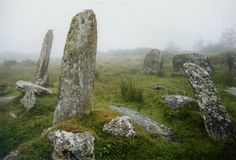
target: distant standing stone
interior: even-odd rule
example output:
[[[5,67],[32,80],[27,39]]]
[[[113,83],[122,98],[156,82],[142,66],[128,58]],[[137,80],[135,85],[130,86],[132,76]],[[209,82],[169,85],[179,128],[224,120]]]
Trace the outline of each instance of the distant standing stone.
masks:
[[[203,118],[206,129],[209,135],[216,139],[222,139],[236,143],[236,129],[234,125],[231,121],[227,111],[223,104],[222,104],[221,100],[217,95],[216,88],[215,88],[210,76],[206,70],[195,64],[191,63],[186,63],[182,66],[184,66],[184,70],[188,77],[190,83],[195,93],[195,97],[197,98],[197,102],[200,108],[200,109],[203,113]]]
[[[61,70],[59,84],[59,88],[58,103],[55,110],[54,115],[54,124],[59,122],[67,118],[80,114],[90,114],[92,107],[92,93],[94,85],[95,75],[95,64],[97,45],[97,26],[96,17],[93,10],[86,10],[74,16],[72,20],[70,29],[68,33],[62,61],[61,66]]]
[[[161,72],[163,63],[163,59],[159,50],[157,49],[153,49],[145,56],[144,63],[144,72],[147,73],[151,73],[156,74]]]
[[[228,58],[228,65],[230,76],[233,81],[236,81],[236,54],[233,53],[229,55]]]
[[[136,132],[131,121],[130,117],[125,115],[123,116],[119,116],[113,119],[108,123],[104,125],[103,130],[105,132],[110,134],[114,136],[117,136],[131,138],[135,136],[136,136]]]
[[[36,100],[34,93],[34,91],[33,87],[27,87],[24,97],[19,101],[24,105],[24,107],[28,109],[26,110],[29,110],[35,106]]]
[[[50,57],[51,50],[53,39],[53,32],[52,30],[48,30],[44,38],[44,40],[42,46],[40,55],[37,66],[36,73],[36,84],[43,85],[47,83],[48,81],[48,68]]]
[[[211,65],[209,60],[207,56],[200,54],[195,53],[191,54],[180,54],[176,55],[173,59],[173,71],[176,72],[182,73],[184,72],[183,69],[183,64],[187,62],[193,63],[198,65],[204,69],[211,75],[214,71],[214,69],[212,65]]]

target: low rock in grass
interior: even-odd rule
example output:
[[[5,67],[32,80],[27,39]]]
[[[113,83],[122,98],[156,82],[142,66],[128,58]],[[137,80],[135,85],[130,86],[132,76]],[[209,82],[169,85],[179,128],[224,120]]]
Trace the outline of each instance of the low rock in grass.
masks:
[[[16,158],[18,154],[18,150],[10,152],[10,154],[6,156],[3,160],[16,160]]]
[[[24,105],[24,107],[28,109],[26,110],[29,110],[35,106],[36,100],[34,93],[34,91],[33,87],[27,87],[24,97],[19,101]]]
[[[57,130],[59,131],[53,131],[49,133],[48,137],[51,144],[53,148],[52,159],[55,160],[93,160],[95,156],[94,149],[94,142],[95,138],[94,137],[91,133],[87,132],[79,133],[75,133],[63,131]]]
[[[131,138],[135,136],[136,136],[136,132],[132,124],[131,120],[129,116],[119,116],[113,119],[108,123],[104,125],[103,130],[105,132],[114,136],[117,136]]]
[[[236,96],[236,87],[231,87],[225,90],[225,91],[230,94]]]
[[[156,86],[151,87],[151,89],[156,90],[164,90],[165,88],[165,87],[160,85],[156,85]]]
[[[177,109],[184,106],[188,104],[195,104],[197,103],[196,100],[193,99],[193,98],[185,96],[179,95],[165,95],[167,96],[163,96],[164,101],[170,106],[168,107],[174,108],[172,109]]]
[[[27,88],[31,86],[32,88],[33,86],[34,93],[39,94],[51,94],[52,92],[51,90],[41,86],[33,83],[20,80],[16,82],[16,87],[19,91],[24,92],[25,92]]]

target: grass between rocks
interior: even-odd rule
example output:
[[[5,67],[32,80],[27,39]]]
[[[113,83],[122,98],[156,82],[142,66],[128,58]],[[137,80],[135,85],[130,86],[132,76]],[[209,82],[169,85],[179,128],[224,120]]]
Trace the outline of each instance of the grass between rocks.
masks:
[[[53,128],[74,132],[90,131],[95,137],[95,153],[96,159],[106,160],[121,160],[125,159],[134,160],[148,160],[152,159],[157,160],[171,160],[176,159],[181,160],[204,159],[223,159],[232,160],[236,158],[235,145],[220,141],[212,140],[207,134],[202,119],[201,114],[196,106],[188,105],[178,110],[174,110],[168,107],[162,99],[162,95],[177,94],[194,97],[190,86],[186,77],[182,75],[178,75],[171,73],[171,64],[164,64],[163,72],[158,75],[150,75],[142,73],[142,63],[141,59],[116,59],[116,61],[108,59],[98,61],[97,68],[96,82],[93,99],[93,110],[90,116],[76,116],[58,124]],[[19,149],[19,154],[17,158],[21,160],[26,160],[30,159],[35,160],[50,160],[52,150],[48,142],[47,136],[41,136],[42,131],[52,126],[53,114],[56,105],[57,93],[57,82],[59,70],[58,65],[51,64],[49,72],[52,73],[50,76],[52,83],[48,86],[56,92],[53,95],[37,96],[37,106],[28,112],[20,103],[21,96],[14,88],[16,77],[25,80],[32,80],[34,67],[28,67],[28,69],[19,67],[11,68],[11,72],[1,81],[8,82],[8,87],[14,91],[8,94],[18,95],[18,97],[8,104],[0,105],[0,159],[2,159],[12,150]],[[110,110],[106,106],[110,104],[121,105],[138,111],[147,116],[171,128],[178,138],[181,143],[173,143],[162,140],[156,135],[147,133],[143,128],[135,124],[137,132],[137,137],[130,139],[113,137],[102,132],[103,125],[119,114]],[[236,123],[236,98],[225,93],[224,89],[232,83],[227,79],[227,75],[222,69],[214,74],[214,79],[218,93],[229,112],[232,120]],[[135,87],[142,92],[143,97],[143,101],[130,101],[121,96],[120,85],[123,80],[130,80],[135,82]],[[149,88],[156,85],[161,85],[166,86],[164,90],[155,91]],[[18,118],[10,116],[13,112]],[[0,75],[4,72],[0,70]]]

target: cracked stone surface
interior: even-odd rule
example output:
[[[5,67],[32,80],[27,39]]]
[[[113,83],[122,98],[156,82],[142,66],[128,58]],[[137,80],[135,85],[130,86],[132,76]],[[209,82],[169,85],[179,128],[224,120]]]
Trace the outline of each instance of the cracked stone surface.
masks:
[[[39,85],[43,85],[47,83],[49,78],[48,75],[48,68],[50,57],[51,50],[53,39],[53,32],[52,30],[48,30],[44,38],[44,40],[42,46],[40,55],[37,66],[35,78],[36,78],[36,82],[35,83]]]
[[[217,92],[212,80],[208,72],[199,66],[195,64],[191,63],[186,63],[182,66],[184,66],[184,70],[187,76],[195,94],[195,96],[197,100],[198,105],[203,114],[203,120],[207,131],[209,135],[215,139],[222,139],[228,141],[230,141],[236,143],[236,129],[235,124],[232,124],[228,113],[220,98],[220,97],[217,96]]]
[[[64,131],[56,130],[58,131],[53,131],[48,134],[48,137],[52,147],[53,147],[52,159],[55,160],[94,160],[95,155],[94,150],[94,141],[95,139],[93,135],[89,132],[75,133]]]
[[[90,114],[92,107],[92,92],[94,87],[95,75],[95,64],[97,45],[97,26],[96,17],[93,10],[86,10],[74,16],[71,23],[70,29],[68,33],[66,42],[64,50],[64,53],[61,65],[61,69],[58,92],[58,102],[54,114],[54,124],[59,122],[70,117],[77,115],[86,114]]]
[[[156,74],[161,72],[163,63],[163,57],[161,55],[160,51],[157,49],[153,49],[145,56],[144,63],[144,67],[143,69],[145,73],[151,73]]]
[[[117,136],[131,138],[135,136],[136,136],[136,132],[131,121],[130,117],[125,115],[123,116],[118,116],[110,121],[110,122],[104,125],[103,130],[105,132],[114,136]]]
[[[209,61],[207,56],[200,54],[194,53],[192,54],[180,54],[176,55],[173,59],[173,71],[175,72],[184,73],[183,68],[183,64],[187,62],[196,64],[205,69],[210,75],[214,72],[214,68],[213,67],[210,63],[210,61]]]

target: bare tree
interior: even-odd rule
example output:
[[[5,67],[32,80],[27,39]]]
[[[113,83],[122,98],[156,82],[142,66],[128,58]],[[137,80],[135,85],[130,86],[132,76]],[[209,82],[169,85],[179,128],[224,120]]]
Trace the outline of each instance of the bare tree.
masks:
[[[220,41],[226,48],[231,49],[236,47],[236,32],[235,28],[236,26],[233,26],[235,27],[225,29],[222,34],[221,37]]]

